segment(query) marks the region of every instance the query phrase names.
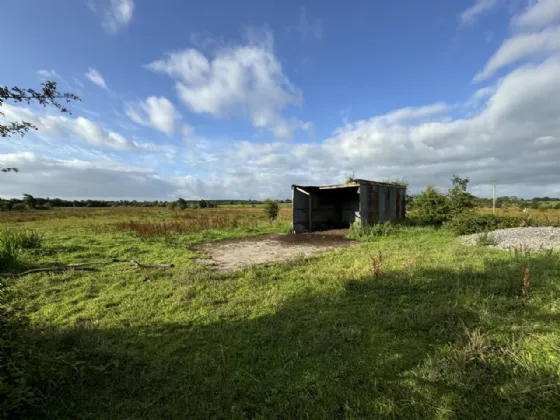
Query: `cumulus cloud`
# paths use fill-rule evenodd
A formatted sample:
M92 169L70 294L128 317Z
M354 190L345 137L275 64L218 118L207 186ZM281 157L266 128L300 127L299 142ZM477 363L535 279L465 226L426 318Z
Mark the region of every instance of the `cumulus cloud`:
M26 121L31 123L39 129L39 135L44 135L62 139L69 139L76 138L92 145L108 147L119 150L132 150L140 147L137 143L128 140L118 133L105 130L98 124L84 117L71 118L65 115L39 115L29 108L3 104L2 109L4 116L0 118L5 121Z
M489 60L482 71L474 77L474 81L478 82L488 78L502 68L523 59L534 57L545 57L554 52L560 52L560 26L548 28L538 33L524 33L516 35L504 41L498 50Z
M267 129L279 137L291 137L296 129L301 128L304 123L294 118L283 118L282 111L290 105L301 106L303 99L301 91L292 85L283 72L281 64L274 54L272 46L272 34L251 32L248 44L220 48L214 56L209 58L196 49L188 49L168 53L165 58L149 63L146 67L155 72L168 75L176 81L175 87L182 102L193 112L208 114L216 118L227 118L233 116L246 116L254 127Z
M556 0L537 0L529 3L529 4L524 11L513 19L513 26L519 28L540 28L560 21L560 1Z
M96 70L92 68L90 68L85 74L86 78L98 86L106 90L110 90L107 86L103 76Z
M177 120L181 118L180 114L176 111L172 103L166 97L160 97L150 96L144 101L136 103L130 103L126 105L125 110L126 114L136 123L145 126L149 126L155 129L163 132L169 136L173 134L175 130L175 124Z
M471 6L463 11L459 15L459 20L462 25L474 23L480 16L487 13L493 9L497 4L497 0L476 0L476 2Z
M132 20L135 7L134 0L89 0L88 5L91 10L101 16L102 27L110 34L116 34L121 29L127 26Z
M29 152L24 153L0 154L0 161L5 165L18 167L19 171L16 178L7 173L4 181L0 187L0 197L21 197L23 192L38 196L63 197L69 199L122 199L153 200L158 199L167 200L177 198L174 194L176 187L170 182L163 179L153 171L120 164L110 161L103 161L65 160L41 157Z
M405 108L347 124L335 130L329 138L313 143L231 141L217 146L214 142L201 139L171 153L185 161L178 175L159 177L151 170L139 170L142 174L126 175L127 182L137 177L139 182L159 186L148 198L160 199L162 191L174 197L181 196L191 199L206 198L289 198L291 184L329 184L343 181L343 173L354 170L361 178L378 180L404 177L409 179L413 194L431 183L442 188L448 187L450 175L456 174L471 177L474 194L491 195L491 181L498 180L498 194L529 196L560 195L557 164L560 156L560 58L551 57L541 63L522 66L512 71L493 85L475 92L466 102L476 98L479 105L472 116L460 116L462 105L455 107L440 103L413 108ZM42 177L41 194L69 196L55 186L61 180ZM138 197L146 197L141 190L127 184L104 196L130 196L130 191L138 191ZM7 187L17 195L29 186L12 176ZM40 166L47 175L51 168L68 167L69 163L51 163L55 166ZM111 177L102 172L101 180L117 179L120 174L113 171ZM0 162L13 165L12 161L0 156ZM64 172L66 177L74 179L73 173ZM102 191L93 186L90 191ZM153 165L148 158L146 165Z

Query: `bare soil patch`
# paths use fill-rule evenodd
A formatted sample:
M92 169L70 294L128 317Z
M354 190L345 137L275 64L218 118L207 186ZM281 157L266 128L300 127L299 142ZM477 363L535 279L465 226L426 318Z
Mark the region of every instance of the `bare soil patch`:
M255 264L277 263L295 258L299 256L308 256L318 253L344 248L358 242L346 239L347 229L319 232L314 232L310 234L286 235L279 234L208 243L194 247L194 250L200 251L208 255L210 259L198 259L197 262L210 265L219 271L236 271Z

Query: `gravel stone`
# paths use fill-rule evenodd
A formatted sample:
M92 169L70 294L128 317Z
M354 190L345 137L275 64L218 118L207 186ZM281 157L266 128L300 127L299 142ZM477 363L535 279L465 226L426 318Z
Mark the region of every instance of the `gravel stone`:
M513 249L518 249L524 251L537 251L543 249L560 249L560 228L556 227L526 227L524 228L513 228L496 230L488 233L488 236L492 238L495 243L494 247L508 250ZM470 245L476 245L478 238L485 233L480 233L476 234L461 236L460 240L463 244Z

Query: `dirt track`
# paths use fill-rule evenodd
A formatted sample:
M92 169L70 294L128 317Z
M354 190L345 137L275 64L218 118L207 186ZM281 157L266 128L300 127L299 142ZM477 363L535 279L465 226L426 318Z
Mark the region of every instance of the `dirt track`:
M301 255L308 256L318 253L347 247L357 242L346 239L346 235L348 231L343 229L308 234L288 235L269 235L203 244L193 249L209 255L210 259L199 259L197 262L212 265L217 271L235 271L251 265L280 262L294 258Z

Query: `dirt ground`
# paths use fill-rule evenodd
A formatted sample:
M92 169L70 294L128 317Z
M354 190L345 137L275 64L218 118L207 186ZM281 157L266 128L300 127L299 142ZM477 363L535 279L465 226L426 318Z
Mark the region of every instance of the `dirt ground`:
M210 259L198 259L197 262L210 265L218 271L234 271L242 269L250 265L281 262L301 256L308 256L319 253L347 247L357 242L346 239L347 229L314 232L310 234L286 235L269 235L203 244L194 248L196 250L208 255Z

